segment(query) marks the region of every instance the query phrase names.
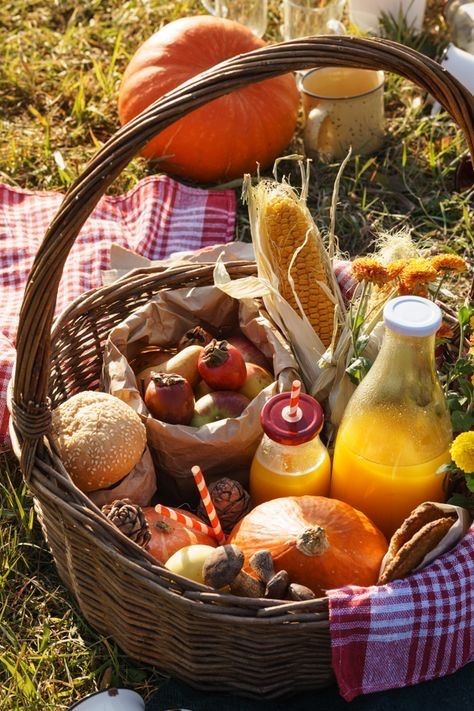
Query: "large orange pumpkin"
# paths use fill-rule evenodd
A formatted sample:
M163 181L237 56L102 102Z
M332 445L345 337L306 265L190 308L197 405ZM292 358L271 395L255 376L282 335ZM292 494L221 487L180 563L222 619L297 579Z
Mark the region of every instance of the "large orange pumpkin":
M258 162L261 167L267 167L284 151L294 133L297 117L299 96L293 74L288 74L237 90L198 109L166 129L149 142L142 152L146 157L155 158L167 157L160 165L169 173L202 182L213 182L242 177L245 172L254 172ZM197 74L226 59L265 46L264 42L254 36L248 28L235 22L210 16L198 16L179 19L166 25L141 45L126 68L120 88L118 108L121 123L125 124L166 93Z
M247 562L255 551L266 549L272 553L276 572L283 569L288 572L290 580L309 587L318 595L323 595L327 589L337 588L349 584L368 586L376 583L382 558L387 550L386 538L363 513L338 500L315 496L277 498L257 506L238 523L231 533L228 542L237 545L245 555L245 571L253 573Z
M186 528L183 524L165 517L155 511L154 507L144 507L143 511L151 532L151 538L147 547L148 552L163 564L178 550L186 546L197 544L202 544L214 547L217 546L216 540L202 533ZM198 520L192 513L186 512L187 515Z

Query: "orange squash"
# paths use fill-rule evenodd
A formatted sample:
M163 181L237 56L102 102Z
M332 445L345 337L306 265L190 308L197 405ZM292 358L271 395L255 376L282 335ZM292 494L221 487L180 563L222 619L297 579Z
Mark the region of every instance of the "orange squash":
M262 168L269 166L286 148L295 130L299 103L299 95L293 75L287 74L236 90L203 106L169 127L150 141L142 152L147 158L164 158L159 167L172 174L201 182L217 182L242 177L245 172L256 172L257 161ZM166 25L141 45L126 68L119 91L118 106L120 121L125 124L166 93L199 73L228 58L262 47L265 43L244 26L232 21L210 16L198 16L178 19Z
M218 546L216 540L202 533L186 528L183 524L165 517L155 511L154 507L145 507L143 511L151 532L151 538L148 544L147 549L150 554L163 564L177 551L186 546L197 544L201 544L214 547ZM185 512L189 517L201 520L189 512Z
M315 496L303 496L274 499L257 506L238 523L230 534L228 542L237 545L245 555L245 570L252 574L248 561L252 554L259 550L268 549L273 555L275 571L286 570L291 581L307 586L318 595L324 595L326 590L340 587L349 584L368 586L376 583L382 558L387 550L387 542L384 536L363 513L338 500Z

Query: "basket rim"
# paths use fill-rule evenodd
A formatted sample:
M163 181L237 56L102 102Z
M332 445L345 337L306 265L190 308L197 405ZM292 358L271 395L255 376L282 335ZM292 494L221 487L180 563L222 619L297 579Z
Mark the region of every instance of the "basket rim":
M122 296L134 291L141 281L144 289L147 283L151 285L156 281L156 277L160 274L164 274L168 277L175 278L181 275L199 277L214 272L215 262L202 262L197 263L182 264L171 268L161 264L135 268L111 283L90 289L80 295L56 316L52 325L51 336L52 341L56 338L62 325L68 320L70 315L78 316L86 313L98 298L104 299L104 303L107 303L107 297L111 297L117 293L117 288L122 291ZM254 275L257 269L255 261L241 260L225 262L226 268L232 273L235 269L246 275Z

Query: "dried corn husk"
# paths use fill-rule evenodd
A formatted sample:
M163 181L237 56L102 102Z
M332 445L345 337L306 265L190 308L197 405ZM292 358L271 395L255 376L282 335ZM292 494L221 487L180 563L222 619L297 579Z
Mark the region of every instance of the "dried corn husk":
M299 362L306 387L311 390L320 375L319 362L326 351L334 348L336 338L345 321L345 308L338 284L333 272L330 250L334 251L334 236L330 247L326 248L306 204L308 185L308 173L301 161L302 187L300 196L288 182L268 179L261 180L253 187L249 175L244 179L244 196L248 203L252 237L260 282L266 284L265 303L266 307L272 317L288 336Z
M303 319L308 321L326 349L333 341L335 309L337 304L337 297L331 274L331 264L319 232L304 202L288 184L275 181L266 180L259 182L255 189L250 188L256 207L260 248L264 254L277 281L278 290L283 297Z

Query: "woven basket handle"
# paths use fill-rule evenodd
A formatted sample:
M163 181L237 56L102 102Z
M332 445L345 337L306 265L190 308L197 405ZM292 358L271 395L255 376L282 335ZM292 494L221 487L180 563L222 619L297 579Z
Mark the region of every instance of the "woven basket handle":
M49 429L51 415L47 400L50 363L51 330L58 288L65 261L82 226L109 186L141 148L160 131L198 107L237 88L285 73L320 66L338 66L385 70L404 76L428 92L449 112L464 134L474 162L474 98L460 83L431 59L405 46L388 40L348 37L331 35L308 38L269 46L226 61L201 74L164 96L114 135L94 157L68 191L46 234L34 261L27 283L20 315L17 343L17 359L14 383L12 411L16 433L22 443L22 465L25 476L30 473L38 441Z

